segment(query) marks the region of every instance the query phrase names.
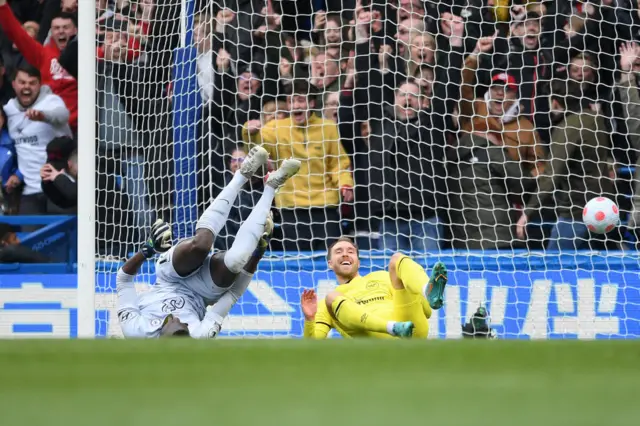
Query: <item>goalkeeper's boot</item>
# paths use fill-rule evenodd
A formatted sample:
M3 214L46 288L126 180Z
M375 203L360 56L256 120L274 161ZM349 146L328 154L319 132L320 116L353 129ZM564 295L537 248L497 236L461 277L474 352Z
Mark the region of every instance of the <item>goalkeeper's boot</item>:
M299 170L301 166L301 161L291 158L290 158L283 161L278 169L274 172L270 173L265 184L277 190L284 185L287 180L296 174Z
M428 285L426 297L431 308L435 310L440 309L444 303L444 292L447 281L447 271L445 265L441 262L437 262L433 267Z
M251 179L260 168L266 164L269 157L268 153L263 147L257 146L251 149L243 161L239 171L246 179Z
M412 337L414 326L413 322L408 321L406 322L396 322L393 326L393 334L398 337L405 338Z

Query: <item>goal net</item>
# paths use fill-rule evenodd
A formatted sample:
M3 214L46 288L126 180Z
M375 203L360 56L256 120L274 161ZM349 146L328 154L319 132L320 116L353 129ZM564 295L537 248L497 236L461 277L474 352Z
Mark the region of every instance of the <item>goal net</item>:
M640 336L640 280L634 217L635 164L640 143L640 101L636 71L640 71L640 48L635 43L640 17L636 2L624 0L535 2L501 0L449 2L427 0L249 1L144 0L109 3L98 11L97 112L96 334L101 337L122 335L115 313L115 274L121 261L139 248L155 218L162 217L173 225L175 242L193 235L198 217L240 166L248 146L261 143L270 153L270 171L288 156L302 160L302 171L278 192L273 210L277 224L271 246L249 288L225 323L224 337L301 337L303 322L299 299L303 289L315 288L321 298L338 284L326 261L327 245L344 234L360 246L361 274L385 268L393 251L408 252L429 271L436 261L444 261L450 272L444 308L434 312L429 324L431 337L460 338L465 324L481 306L486 307L498 338L632 338ZM222 233L216 239L214 250L226 250L262 192L262 174L251 181L240 194ZM622 224L604 235L591 232L581 219L587 200L603 196L616 202ZM136 278L139 292L155 282L154 264L148 263Z

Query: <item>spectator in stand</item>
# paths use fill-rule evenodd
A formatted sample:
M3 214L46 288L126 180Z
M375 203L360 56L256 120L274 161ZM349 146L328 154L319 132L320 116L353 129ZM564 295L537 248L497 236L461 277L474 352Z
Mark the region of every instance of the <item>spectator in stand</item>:
M17 213L19 202L19 195L14 191L12 195L6 192L6 186L10 179L17 171L17 161L14 143L9 134L7 127L7 122L4 110L0 109L0 189L0 200L0 216L3 212L8 215Z
M415 251L438 250L443 230L438 217L438 205L443 205L436 200L443 194L442 188L435 188L436 177L445 175L444 160L444 147L433 143L431 136L431 124L428 112L421 109L420 98L420 88L412 78L400 86L396 91L396 104L388 109L382 120L371 120L371 135L369 139L370 163L371 198L377 201L373 213L383 218L380 228L384 249L392 251L402 250Z
M15 96L13 89L11 84L10 77L7 73L7 70L4 64L2 57L0 55L0 105L4 105L11 99ZM4 126L4 119L3 124Z
M513 160L522 162L524 168L535 176L541 172L545 155L538 135L531 121L521 114L518 96L518 82L512 72L493 71L492 85L483 98L477 99L474 88L475 72L478 66L478 56L482 53L488 53L488 43L493 43L496 36L482 39L472 54L467 57L463 71L459 119L461 130L466 133L471 133L477 137L488 139L494 144L499 146L506 145ZM481 52L477 49L486 49Z
M323 52L319 52L311 57L311 83L319 95L315 103L318 112L323 110L323 98L327 93L339 91L343 83L339 61L329 56Z
M343 57L342 44L345 37L345 31L346 27L342 21L340 14L327 14L321 10L316 13L314 20L314 26L312 34L312 38L315 44L324 48L325 53L330 57L334 59L339 60Z
M2 55L2 59L9 74L12 75L19 66L25 63L25 59L14 42L9 42L10 46L3 50ZM33 21L27 21L22 26L26 33L35 40L37 40L39 29L39 24Z
M77 144L74 139L66 137L60 137L52 140L47 147L47 163L41 168L40 173L42 181L41 187L43 192L51 202L61 209L66 209L68 213L75 213L75 209L77 205L77 173L78 169L77 160Z
M19 191L24 184L20 201L19 213L28 215L47 214L60 211L47 202L46 196L42 193L40 171L47 159L47 146L55 137L72 136L68 123L69 119L69 113L62 99L58 96L52 93L49 87L41 84L41 78L39 70L30 66L24 66L17 70L13 85L16 95L4 108L7 118L9 133L14 142L17 155L18 169L17 173L11 176L6 185L7 192Z
M335 122L318 117L315 113L313 86L303 81L295 81L289 100L290 118L275 120L263 126L259 119L246 122L243 131L243 139L247 142L262 144L276 163L290 157L304 159L300 172L287 182L276 197L276 206L281 210L283 242L285 250L323 250L341 235L340 216L337 209L341 199L348 203L353 202L353 180L351 175L349 158L344 152Z
M17 233L20 231L19 228L5 223L0 223L0 264L17 263L48 263L50 259L40 253L35 251L28 247L22 245Z
M581 103L581 98L573 94L565 95L566 84L562 82L555 82L552 92L552 114L553 132L550 147L551 156L550 165L545 168L545 173L537 176L538 196L531 196L517 224L517 234L520 239L525 238L525 228L530 217L536 213L539 207L555 202L558 220L553 229L547 250L578 250L590 232L581 220L583 207L592 198L603 196L615 199L615 190L609 175L612 156L610 139L607 133L603 117Z
M523 115L533 117L536 130L547 143L550 139L550 128L548 116L549 105L548 88L548 81L551 76L551 71L543 53L544 48L540 47L541 23L541 18L538 13L529 11L512 24L511 29L510 46L511 50L506 68L512 70L516 79L520 84L520 96Z
M77 127L78 99L77 82L60 64L58 59L62 50L66 48L67 44L77 32L75 16L63 12L54 17L51 23L51 41L45 46L34 40L18 21L5 0L0 0L0 26L6 35L18 48L28 63L39 69L42 76L42 83L51 87L51 91L63 99L70 113L69 118L69 124L74 131Z
M636 168L634 178L635 182L632 212L628 224L629 228L634 229L640 227L640 96L638 88L638 73L640 73L640 46L636 43L625 43L620 48L620 68L622 72L618 84L618 90L623 108L624 117L626 124L630 144L632 149L636 151Z
M462 79L459 121L461 130L457 150L458 163L451 168L453 191L450 213L454 238L453 247L471 249L492 249L514 247L516 211L513 207L516 200L520 200L525 192L523 185L530 184L530 173L536 174L543 169L542 155L534 152L536 137L532 124L524 118L519 116L517 98L517 86L513 77L505 73L496 74L493 84L483 99L476 99L472 84L475 78L474 74L478 61L478 55L490 53L493 49L494 37L480 38L474 51L465 61Z

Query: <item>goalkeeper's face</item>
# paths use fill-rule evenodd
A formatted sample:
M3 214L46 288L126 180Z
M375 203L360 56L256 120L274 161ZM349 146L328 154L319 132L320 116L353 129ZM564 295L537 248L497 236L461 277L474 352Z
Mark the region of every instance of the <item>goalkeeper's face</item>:
M165 318L160 334L161 337L190 337L188 326L187 324L183 323L177 318L172 315L169 315Z
M357 248L351 243L347 241L339 241L332 247L329 260L329 266L337 276L349 280L356 276L358 272L360 263Z

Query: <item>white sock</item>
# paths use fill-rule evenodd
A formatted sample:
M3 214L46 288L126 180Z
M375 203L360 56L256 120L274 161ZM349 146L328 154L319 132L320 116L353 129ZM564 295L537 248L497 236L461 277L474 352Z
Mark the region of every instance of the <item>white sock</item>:
M269 186L265 186L263 194L246 221L240 226L232 246L227 252L224 257L224 262L226 266L231 272L238 273L242 270L256 248L261 237L264 232L265 221L268 216L276 192L275 189Z
M242 270L232 285L211 309L214 312L222 318L225 318L229 313L232 308L244 293L248 287L253 277L253 274L249 274Z
M248 181L238 170L230 182L214 200L201 216L196 225L196 230L201 229L208 229L216 236L224 226L229 215L231 207L235 202L240 191L244 185Z
M397 323L394 321L389 321L387 324L387 331L389 335L395 336L395 334L393 331L393 326Z

